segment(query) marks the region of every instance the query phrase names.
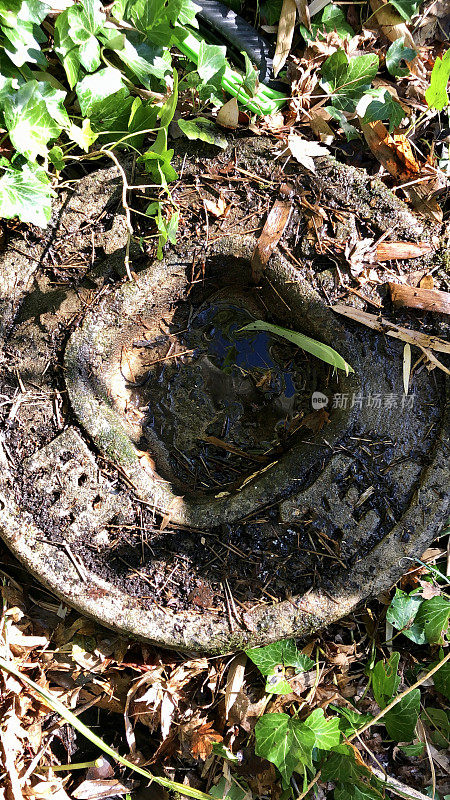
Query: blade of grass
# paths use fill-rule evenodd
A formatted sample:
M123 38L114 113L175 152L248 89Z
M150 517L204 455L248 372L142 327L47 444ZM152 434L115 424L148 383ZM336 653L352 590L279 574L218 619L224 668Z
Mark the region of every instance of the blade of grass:
M57 713L69 724L106 754L119 763L144 777L151 782L152 781L173 791L178 792L182 795L200 800L217 800L208 794L174 781L154 775L118 754L99 737L80 721L78 717L65 707L63 703L50 692L19 671L12 663L0 657L0 668L11 674L37 693Z
M336 368L344 370L347 374L354 371L352 367L334 349L327 345L298 332L287 329L261 320L258 320L241 328L240 331L265 331L281 337L295 344L309 353Z

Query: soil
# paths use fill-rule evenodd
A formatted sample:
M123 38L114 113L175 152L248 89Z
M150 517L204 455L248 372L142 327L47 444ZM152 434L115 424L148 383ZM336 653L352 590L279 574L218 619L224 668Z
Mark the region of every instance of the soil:
M338 569L344 572L365 553L353 551L351 541L328 513L310 520L306 512L298 521L280 521L278 507L266 507L241 522L203 531L175 528L140 501L116 467L97 454L97 464L109 491L119 493L127 514L111 515L97 540L88 528L71 539L71 549L84 566L140 599L144 608L155 604L175 611L206 610L221 615L229 613L231 601L244 611L301 593L319 585L325 589ZM83 497L64 518L51 516L54 499L29 481L24 463L76 421L68 404L61 364L66 339L83 317L85 309L109 292L124 275L123 259L125 230L118 200L120 189L114 169L105 169L101 175L87 176L75 195L62 194L49 231L13 230L9 248L37 252L34 285L24 300L10 332L1 387L4 447L15 473L15 498L22 510L30 514L54 546L62 546L68 531L82 511ZM313 247L309 219L300 200L324 209L323 237L342 243L355 223L361 236L377 234L385 225L381 211L375 223L368 220L362 203L356 212L318 189L295 168L269 158L270 144L253 146L245 142L218 155L215 149L182 142L177 159L182 176L173 193L181 209L180 231L175 250L191 263L193 283L201 279L206 248L218 238L258 231L282 183L291 181L294 210L280 246L298 266L298 276L307 279L329 303L340 299L361 306L365 303L344 288L334 252ZM415 378L421 402L419 415L404 407L404 426L412 430L403 451L399 451L395 437L376 438L367 426L349 429L339 445L340 455L353 455L357 466L338 475L336 503L352 508L355 524L362 524L372 510L380 523L365 547L369 550L399 520L413 496L420 473L431 457L444 397L444 382L436 369L430 379L422 367ZM231 347L229 338L220 351L208 349L208 337L221 314L222 334L230 312L234 330L252 316L235 305L226 307L220 301L204 307L195 319L182 318L179 349L191 350L184 362L152 365L145 383L135 389L136 408L145 408L156 387L161 396L157 415L146 420L146 429L156 428L176 444L181 455L171 466L181 482L191 479L194 492L249 474L249 464L241 455L197 443L192 453L192 436L176 428L177 401L186 391L186 381L212 382ZM310 388L292 404L292 386L311 386L311 359L293 351L292 345L268 343L266 334L246 340L246 344L222 385L240 405L227 442L257 458L282 443L288 403L291 419L306 413ZM198 411L203 434L223 439L228 435L220 401ZM445 334L445 324L428 314L396 313L397 324L419 323L423 331ZM359 331L365 348L394 353L401 366L402 345ZM205 242L204 199L217 200L218 194L224 196L229 210L225 218L209 216ZM256 351L263 350L270 374L256 364L257 378L242 377ZM132 249L134 271L147 266L153 240L146 241L143 250ZM430 267L430 255L412 262L410 270ZM39 357L26 360L26 342L32 341ZM167 343L155 342L164 348L148 351L149 361L158 360ZM370 290L367 295L372 303L379 303L384 294ZM442 269L435 275L445 289L446 274ZM169 395L174 403L172 418L166 411ZM404 491L399 491L399 471L405 476ZM403 237L409 238L405 214ZM356 500L366 494L367 498L359 507ZM330 458L324 447L323 465ZM247 424L253 413L254 430Z

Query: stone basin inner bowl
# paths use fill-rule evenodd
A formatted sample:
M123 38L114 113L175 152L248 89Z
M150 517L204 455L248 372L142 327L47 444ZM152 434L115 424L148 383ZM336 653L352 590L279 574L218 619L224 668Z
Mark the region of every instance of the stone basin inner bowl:
M358 379L305 354L298 348L264 332L246 332L239 329L261 317L314 338L335 347L349 363L359 358L346 331L307 283L295 281L295 273L283 257L275 254L259 287L252 283L250 260L253 242L240 239L216 248L208 257L205 273L193 284L188 265L175 258L154 266L117 290L87 316L82 326L71 335L65 354L65 376L71 402L80 422L103 454L121 467L141 498L173 522L203 529L244 518L268 503L289 495L326 462L335 443L351 423L351 407L332 409L324 430L316 435L299 423L312 412L311 397L315 391L325 395L358 393Z
M420 556L446 519L448 504L448 410L443 377L424 369L414 372L408 399L403 394L402 344L348 323L344 324L279 253L273 255L258 286L252 284L250 263L255 241L247 236L216 241L197 265L173 254L106 294L86 312L81 325L72 332L64 351L64 376L75 421L24 462L22 481L33 489L33 503L24 509L14 500L13 481L5 465L0 480L0 528L6 541L32 571L63 600L114 629L166 646L192 652L218 653L267 643L284 637L308 635L352 610L362 599L388 588L408 566L407 558ZM223 603L173 610L154 599L131 593L113 574L99 571L94 561L84 563L83 572L73 558L80 536L91 538L93 551L106 554L112 546L107 525L136 519L136 502L154 513L156 529L169 530L176 549L211 536L242 555L242 586L248 573L261 588L259 598L239 603L236 573L213 577L186 549L188 567L215 596L223 588ZM295 330L334 347L355 371L347 376L277 338L246 334L239 329L256 317ZM253 552L239 537L250 528L263 559L267 541L273 558L255 578ZM285 599L272 602L264 592L268 578L284 562ZM316 537L326 544L330 567L314 566ZM310 407L314 391L329 397L326 416ZM296 578L306 556L312 577L304 584ZM104 462L119 470L123 484L104 476ZM154 563L148 555L147 575Z

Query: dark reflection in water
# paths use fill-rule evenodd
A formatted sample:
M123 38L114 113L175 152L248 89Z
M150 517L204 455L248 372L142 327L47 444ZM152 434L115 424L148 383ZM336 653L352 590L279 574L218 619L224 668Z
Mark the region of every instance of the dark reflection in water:
M179 352L190 351L188 355L163 361L150 368L144 387L139 392L138 405L149 407L144 429L151 441L155 435L165 444L172 474L193 491L234 487L247 475L251 475L279 456L304 415L311 411L311 395L319 383L321 388L325 387L328 368L293 345L265 332L240 330L256 317L244 306L220 300L202 306L184 325L175 338ZM174 334L170 338L173 347Z

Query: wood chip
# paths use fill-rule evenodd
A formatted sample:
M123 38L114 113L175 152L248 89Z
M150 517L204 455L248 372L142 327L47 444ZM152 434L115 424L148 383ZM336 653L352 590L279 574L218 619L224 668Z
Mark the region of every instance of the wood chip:
M397 307L406 307L413 308L445 314L450 314L450 293L434 289L416 288L407 285L390 282L389 287L393 304Z
M344 304L339 303L332 307L333 311L346 317L354 320L372 329L389 336L428 350L433 350L444 353L450 354L450 343L436 337L410 329L399 326L381 317Z
M376 260L380 262L396 259L413 259L425 255L433 250L432 245L426 242L421 242L417 243L411 242L396 241L394 242L380 242L376 247Z
M252 279L256 284L260 281L265 267L271 254L278 243L285 229L290 217L292 206L290 202L277 200L274 204L269 214L252 256L251 266L252 270Z

